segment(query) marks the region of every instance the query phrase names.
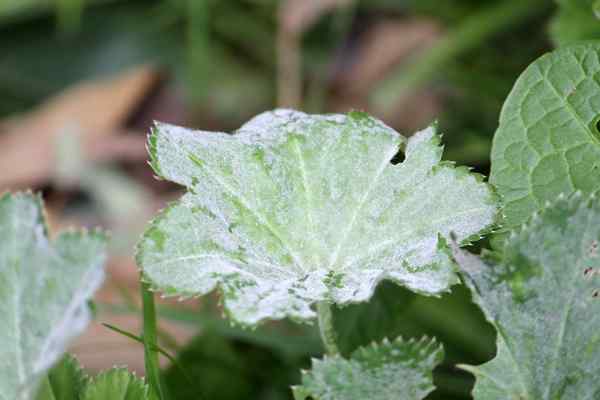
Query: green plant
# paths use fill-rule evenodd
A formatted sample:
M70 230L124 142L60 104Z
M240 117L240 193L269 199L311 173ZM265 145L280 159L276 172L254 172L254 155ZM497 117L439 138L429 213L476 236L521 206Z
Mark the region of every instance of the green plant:
M247 328L280 319L317 324L326 354L305 371L292 389L296 400L423 399L434 389L433 370L442 361L444 351L435 339L387 338L379 331L378 342L352 348L340 339L340 321L336 321L337 308L369 301L383 280L424 296L441 296L462 280L498 334L496 358L480 366L460 365L476 376L475 400L513 399L534 400L596 399L600 394L600 317L600 269L597 264L600 239L600 203L594 193L598 190L597 168L599 157L598 121L600 90L594 77L600 68L600 45L582 44L561 49L536 61L522 74L505 103L493 148L491 181L500 196L478 175L442 159L442 149L435 125L406 138L361 111L340 115L311 115L289 110L277 110L256 116L233 135L195 131L158 123L148 139L152 169L160 177L184 185L188 192L160 213L150 224L137 247L137 259L141 272L144 330L142 337L123 332L145 345L147 383L122 370L111 370L89 379L69 356L52 369L73 337L82 331L89 319L88 301L101 282L105 240L102 233L65 233L48 242L39 198L28 194L4 195L0 200L0 320L5 328L0 334L0 399L30 400L171 399L179 375L188 380L186 354L194 353L209 358L216 352L226 354L223 370L243 377L244 386L232 390L230 396L257 396L249 382L265 379L246 365L240 352L216 337L206 348L195 342L166 375L160 371L157 314L153 291L185 298L220 292L224 310L232 321ZM270 356L274 362L303 368L289 344L272 345ZM495 252L484 251L482 258L460 249L485 236L497 239ZM278 386L263 397L282 398ZM355 321L368 320L360 310L354 311Z

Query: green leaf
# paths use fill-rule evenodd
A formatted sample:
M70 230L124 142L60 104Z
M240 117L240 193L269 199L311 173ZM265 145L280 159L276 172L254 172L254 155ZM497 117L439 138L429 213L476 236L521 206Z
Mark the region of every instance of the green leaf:
M511 228L519 225L527 220L533 212L542 208L547 201L552 201L561 193L569 194L579 190L588 193L597 191L600 187L600 135L598 121L600 114L600 86L596 78L600 70L600 44L585 44L560 49L542 57L529 66L517 81L506 101L501 114L499 127L495 135L491 157L492 163L490 182L495 185L502 199L506 225Z
M81 396L81 400L106 400L110 399L129 400L145 400L150 399L149 390L148 386L140 379L125 369L119 368L115 368L101 373L90 381L83 391Z
M36 398L38 400L80 400L80 394L87 383L87 377L74 357L67 355L56 365L49 371L47 380L45 381Z
M295 400L305 400L309 398L316 400L394 400L398 399L413 400L422 399L434 389L432 371L443 359L443 348L434 341L424 338L418 342L413 340L406 342L399 338L392 342L385 340L380 344L376 344L356 350L348 360L338 356L327 356L322 360L313 360L312 370L303 373L302 385L293 388Z
M550 33L553 40L557 45L561 46L573 44L579 41L600 39L600 2L597 0L558 0L559 8L550 25Z
M111 400L115 399L122 400L153 400L149 393L148 387L142 379L138 378L133 374L122 368L115 368L102 372L94 378L90 377L84 372L76 359L69 354L49 372L48 377L37 396L35 400Z
M234 135L193 131L158 123L149 140L151 163L157 175L186 186L189 192L161 213L152 223L139 245L137 259L146 279L167 295L192 296L205 294L219 286L224 294L224 304L233 319L244 324L253 325L267 318L278 319L288 316L298 320L310 320L316 316L311 304L323 300L344 304L369 300L379 280L389 279L414 291L428 295L439 295L457 280L444 240L452 230L462 240L467 240L492 224L496 215L495 199L487 185L469 171L440 161L442 151L435 128L429 128L406 139L376 119L357 112L346 115L310 115L289 110L277 110L259 115L245 125ZM389 163L401 147L405 147L405 161L396 165Z
M89 300L103 281L106 239L103 233L97 232L86 233L73 231L62 233L50 243L47 238L40 199L32 194L6 194L0 198L0 327L0 400L31 399L34 395L40 380L48 369L61 357L67 345L84 330L90 319Z
M512 234L506 243L501 261L489 256L484 262L477 257L457 250L455 254L465 281L473 293L474 299L498 331L496 359L480 366L464 366L478 377L474 392L475 399L496 400L516 399L525 400L579 400L600 398L600 306L600 261L598 248L600 241L600 203L596 197L586 199L578 192L570 200L563 196L553 205L534 217L520 232Z

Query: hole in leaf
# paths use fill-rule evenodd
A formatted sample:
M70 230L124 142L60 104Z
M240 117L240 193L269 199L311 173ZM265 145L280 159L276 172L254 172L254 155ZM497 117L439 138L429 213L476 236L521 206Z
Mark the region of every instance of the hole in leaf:
M396 154L394 156L390 161L390 162L392 165L396 165L401 163L406 159L405 154L403 146L400 146Z
M593 120L590 127L591 130L596 139L600 140L600 114L593 119Z
M587 267L584 271L584 275L585 277L589 277L593 272L593 268L591 267Z
M600 290L594 290L592 294L592 298L596 299L600 298Z

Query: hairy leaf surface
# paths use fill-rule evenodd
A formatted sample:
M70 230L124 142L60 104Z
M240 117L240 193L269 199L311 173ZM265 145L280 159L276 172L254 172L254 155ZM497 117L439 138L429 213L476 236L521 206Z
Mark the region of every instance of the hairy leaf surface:
M41 377L62 355L70 341L84 330L90 319L88 301L103 281L106 237L100 233L64 232L51 242L47 239L40 198L27 194L6 194L0 198L0 327L0 400L26 400L34 396Z
M529 66L517 81L506 101L501 114L499 127L495 135L491 157L492 163L490 182L497 187L504 206L505 222L508 227L514 227L526 221L534 211L541 209L546 201L552 201L561 193L569 194L579 190L589 194L600 189L600 133L598 124L600 113L600 82L598 78L600 71L600 44L584 44L560 49L542 57Z
M485 262L475 256L456 250L456 257L465 280L472 292L475 300L498 331L496 358L484 365L463 367L476 375L477 381L474 391L475 399L488 400L518 399L523 400L590 400L600 398L600 278L600 201L595 197L586 200L577 192L570 201L564 197L538 215L519 233L514 233L506 242L503 259L495 262L490 256Z
M309 320L316 316L310 304L323 300L344 304L369 300L379 280L389 279L420 293L437 296L456 281L454 267L442 239L455 231L460 240L466 240L492 224L496 212L495 199L488 187L466 169L440 162L442 151L434 128L425 129L407 140L379 121L357 112L346 115L310 115L288 110L277 110L256 116L235 134L199 132L162 124L156 125L149 143L153 169L159 176L186 186L189 192L161 213L146 232L138 248L138 263L153 286L168 295L190 296L206 294L218 285L224 294L224 304L233 319L244 324L255 324L267 318L279 319L287 316L300 320ZM405 147L405 160L396 166L389 163L401 147Z
M432 340L424 339L418 342L413 340L406 342L399 338L392 342L385 340L381 343L357 349L348 360L338 356L327 356L322 360L313 359L312 370L303 373L302 385L293 388L295 400L313 399L318 400L395 400L399 399L412 400L421 400L434 389L432 371L443 360L443 349Z

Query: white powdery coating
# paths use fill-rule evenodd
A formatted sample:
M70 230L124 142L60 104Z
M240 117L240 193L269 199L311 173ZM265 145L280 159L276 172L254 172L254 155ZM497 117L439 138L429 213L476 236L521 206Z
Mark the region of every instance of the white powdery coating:
M598 246L600 242L600 203L597 197L584 197L578 192L567 198L563 196L536 215L517 232L513 232L504 244L502 260L483 260L467 252L455 250L456 259L461 268L465 282L472 292L474 301L480 306L487 318L498 330L497 342L498 352L495 358L485 364L462 367L474 373L477 379L473 394L475 400L535 399L540 400L597 400L600 394L600 283Z
M492 225L496 212L495 200L487 185L479 181L465 169L440 162L442 150L434 128L425 129L407 140L379 121L360 113L320 116L288 110L276 110L259 115L246 124L234 135L194 131L158 123L149 143L153 166L160 177L188 186L188 194L161 214L147 231L138 248L138 260L149 280L167 295L192 296L204 294L218 286L223 289L226 308L234 319L245 324L255 324L267 318L292 317L303 321L314 318L312 303L323 300L344 304L368 300L381 279L389 279L428 296L440 294L456 281L453 264L438 237L448 238L452 231L461 241ZM406 146L405 162L393 166L390 162L401 146Z
M61 357L69 343L84 330L90 320L89 301L104 279L105 238L99 233L86 234L74 232L63 233L51 244L45 236L41 205L35 197L26 194L4 195L0 200L0 326L0 400L28 400L34 397L39 381L45 372Z

